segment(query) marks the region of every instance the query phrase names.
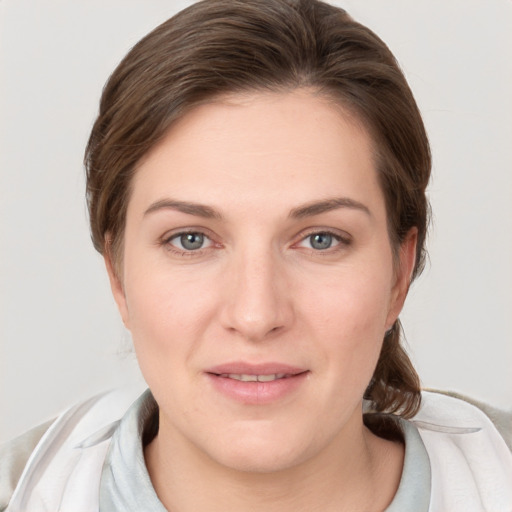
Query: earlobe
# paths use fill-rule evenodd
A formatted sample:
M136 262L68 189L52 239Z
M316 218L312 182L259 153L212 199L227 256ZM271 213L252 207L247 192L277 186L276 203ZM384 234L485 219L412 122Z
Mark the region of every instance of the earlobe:
M123 283L116 270L112 255L109 249L109 243L105 243L105 250L103 256L113 296L121 316L123 322L126 328L129 329L129 317Z
M399 259L395 275L395 282L392 289L390 305L386 327L389 329L394 323L402 309L406 297L408 292L416 262L416 251L418 232L417 228L413 227L407 234L400 246L399 255Z

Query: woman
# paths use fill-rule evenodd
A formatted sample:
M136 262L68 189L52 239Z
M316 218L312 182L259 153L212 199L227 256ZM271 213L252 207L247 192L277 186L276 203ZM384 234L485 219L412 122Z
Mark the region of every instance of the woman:
M318 1L245 1L209 0L190 7L156 29L132 49L107 82L86 152L88 199L93 243L104 256L114 296L126 327L131 331L139 363L150 390L129 407L115 394L98 397L69 410L23 446L32 455L19 476L7 510L256 510L509 510L512 505L512 456L498 430L482 411L461 400L436 394L421 394L418 377L400 343L399 315L412 279L422 270L428 214L425 192L431 167L429 147L422 120L406 81L385 44L341 10ZM20 453L11 447L8 453L17 462Z

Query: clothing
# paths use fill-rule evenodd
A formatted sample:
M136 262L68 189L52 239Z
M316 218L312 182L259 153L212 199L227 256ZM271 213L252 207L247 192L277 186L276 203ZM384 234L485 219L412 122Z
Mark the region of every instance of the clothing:
M157 406L150 392L146 392L123 414L133 397L117 392L101 395L72 408L62 415L48 428L32 453L6 511L11 512L41 511L84 512L94 511L111 512L165 512L154 491L144 462L142 438L150 428L157 413ZM399 426L403 433L406 448L403 474L395 497L387 512L470 512L475 511L512 512L512 454L489 418L477 408L462 400L436 393L425 392L420 413L409 422L390 415L383 415ZM24 442L19 439L0 451L0 488L10 486L7 476L13 476L3 461L15 468L13 450ZM5 504L0 503L0 511L5 510Z

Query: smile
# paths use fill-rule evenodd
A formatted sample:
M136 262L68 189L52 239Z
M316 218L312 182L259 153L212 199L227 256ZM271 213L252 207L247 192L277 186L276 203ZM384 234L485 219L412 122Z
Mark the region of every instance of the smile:
M234 401L246 405L266 405L279 402L285 399L293 397L296 393L306 385L310 371L304 368L297 367L286 364L273 362L258 364L252 364L240 361L223 364L207 369L205 374L216 395L222 396L230 401Z

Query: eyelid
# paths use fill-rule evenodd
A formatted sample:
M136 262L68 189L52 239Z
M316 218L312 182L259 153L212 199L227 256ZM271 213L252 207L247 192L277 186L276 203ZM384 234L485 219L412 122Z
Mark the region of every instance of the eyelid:
M167 232L158 240L158 244L166 247L169 251L177 254L190 256L199 255L212 248L218 248L222 247L222 243L215 241L216 237L210 230L203 227L197 227L192 226L177 228ZM305 249L309 249L312 253L318 254L322 253L327 254L341 250L352 244L353 238L348 232L337 229L320 227L312 227L300 232L295 238L296 241L291 244L291 247L301 247ZM195 233L200 234L210 243L206 246L193 250L182 249L171 243L171 241L189 233ZM311 247L307 247L300 245L310 237L316 234L327 234L333 237L338 243L324 250L315 249Z
M297 237L298 240L292 245L299 246L303 242L313 235L318 234L328 234L338 241L337 244L324 250L320 250L301 246L307 249L311 249L314 253L328 253L347 246L351 244L353 240L351 235L344 231L331 228L313 227L301 232Z
M202 236L203 241L205 245L197 249L187 249L183 247L176 247L180 250L187 252L197 252L203 249L205 249L213 245L213 241L208 236L203 233L195 231L191 231L187 232L183 232L175 234L168 239L167 243L172 245L172 241L179 240L184 236L189 234L198 235ZM182 245L181 242L180 240L180 245Z
M210 230L200 227L190 226L192 227L177 228L167 232L158 240L158 244L165 247L170 252L180 255L186 255L188 256L199 255L215 246L220 246L220 244L215 241L215 237L211 234ZM183 249L177 246L172 244L172 240L179 239L182 235L191 234L199 234L203 236L206 241L207 239L210 243L206 246L193 250L188 250L184 248Z
M302 231L297 235L297 239L301 240L315 234L321 234L323 233L331 235L343 241L348 242L352 240L352 236L348 232L338 229L330 227L325 227L320 226L308 228Z

